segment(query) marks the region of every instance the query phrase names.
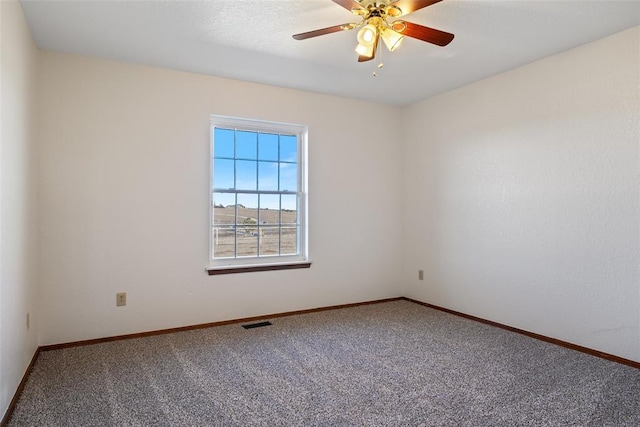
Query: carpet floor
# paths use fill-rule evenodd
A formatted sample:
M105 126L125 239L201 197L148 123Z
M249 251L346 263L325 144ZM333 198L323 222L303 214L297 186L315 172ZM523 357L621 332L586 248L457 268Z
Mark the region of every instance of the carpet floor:
M404 301L384 303L271 319L272 326L244 330L239 324L41 352L10 421L9 426L640 426L640 370L629 367Z

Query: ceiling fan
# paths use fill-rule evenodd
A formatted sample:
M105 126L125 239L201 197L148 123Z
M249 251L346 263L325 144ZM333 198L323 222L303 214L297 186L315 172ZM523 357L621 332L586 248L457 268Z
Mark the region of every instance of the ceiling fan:
M358 54L358 62L370 61L375 58L380 38L390 51L394 51L401 43L405 36L417 39L440 46L445 46L453 40L454 34L398 19L389 22L390 18L399 18L443 0L385 0L381 1L369 0L332 0L332 1L362 18L360 22L343 24L293 35L295 40L302 40L341 31L345 31L360 28L357 34L358 45L355 50Z

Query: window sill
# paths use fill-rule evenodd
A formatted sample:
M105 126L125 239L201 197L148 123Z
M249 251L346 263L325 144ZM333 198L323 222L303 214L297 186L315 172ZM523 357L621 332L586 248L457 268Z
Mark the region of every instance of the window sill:
M280 270L299 269L310 268L311 262L306 261L304 262L295 262L272 264L254 265L214 267L207 268L208 275L216 275L240 273L259 272Z

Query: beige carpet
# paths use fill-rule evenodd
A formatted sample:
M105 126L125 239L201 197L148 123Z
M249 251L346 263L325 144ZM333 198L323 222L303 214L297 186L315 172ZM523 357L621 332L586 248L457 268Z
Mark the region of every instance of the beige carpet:
M10 426L454 426L640 426L640 370L624 366L434 310L406 301L398 301L273 319L271 326L246 330L239 324L41 353L12 418Z

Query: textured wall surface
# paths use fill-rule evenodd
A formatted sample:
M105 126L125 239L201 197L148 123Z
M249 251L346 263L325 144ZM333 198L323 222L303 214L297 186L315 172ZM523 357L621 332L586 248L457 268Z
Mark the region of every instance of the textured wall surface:
M0 420L4 414L37 347L36 324L37 315L36 274L38 268L37 235L36 167L34 157L36 124L35 120L38 52L32 40L20 3L13 1L0 1L1 35L0 83L1 103L0 126L1 130L0 147ZM30 313L31 328L27 331L26 314Z
M405 110L405 261L404 282L408 296L473 315L640 361L639 189L640 123L640 31L638 27L419 103ZM417 269L425 269L425 281L417 281Z
M353 116L373 112L397 122L399 110L369 103L211 77L43 51L42 60L42 136L41 157L42 285L40 290L44 322L40 330L40 344L64 342L396 296L395 281L401 270L401 250L397 208L401 203L401 153L393 129L359 125ZM215 276L207 276L209 233L209 114L216 114L309 125L309 252L313 264L310 269ZM128 306L116 308L115 293L128 292Z

